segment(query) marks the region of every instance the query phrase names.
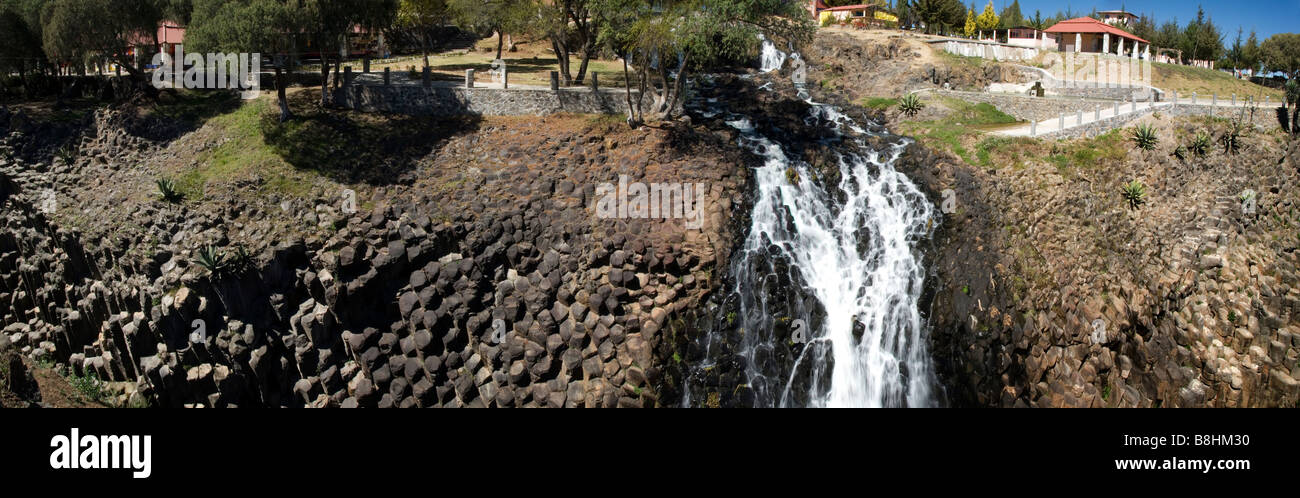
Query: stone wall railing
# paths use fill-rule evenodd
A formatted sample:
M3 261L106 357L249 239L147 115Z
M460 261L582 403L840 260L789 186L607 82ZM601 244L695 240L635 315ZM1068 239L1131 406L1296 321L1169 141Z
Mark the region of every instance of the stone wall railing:
M462 86L438 85L428 86L408 84L376 85L352 84L334 91L333 97L335 105L359 111L417 115L447 116L468 114L490 116L521 115L542 115L560 112L595 114L627 114L627 96L623 89L561 88L557 90L524 88L466 88ZM631 97L635 100L638 94L634 91Z
M1042 98L1009 94L936 90L935 93L949 96L973 103L988 103L1002 112L1024 121L1050 119L1065 113L1070 114L1079 111L1091 112L1100 108L1108 108L1114 104L1110 101L1087 100L1046 97Z
M1165 105L1126 113L1058 131L1040 134L1037 138L1071 138L1094 137L1116 128L1124 127L1129 123L1149 114L1158 113L1163 117L1209 116L1235 120L1240 119L1260 129L1268 130L1280 127L1275 108L1257 107L1252 114L1250 108L1203 105L1179 104L1177 105ZM1067 113L1067 121L1073 119L1074 113Z

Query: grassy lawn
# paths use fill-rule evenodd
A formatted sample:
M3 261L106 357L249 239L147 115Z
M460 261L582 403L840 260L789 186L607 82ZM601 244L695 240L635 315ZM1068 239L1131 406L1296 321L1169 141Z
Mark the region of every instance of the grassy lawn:
M306 192L312 182L313 175L298 171L278 156L264 140L261 128L264 116L275 115L274 93L243 104L226 113L213 116L206 124L215 128L219 135L225 139L214 146L197 152L193 166L174 171L172 179L187 200L203 200L205 191L209 183L225 183L258 177L264 181L263 188L275 193L299 196Z
M857 102L858 104L868 108L881 111L885 111L898 105L898 98L874 97L864 97Z
M1186 66L1157 63L1152 63L1154 86L1169 91L1177 91L1181 97L1188 96L1195 92L1200 96L1207 97L1215 93L1219 95L1220 100L1227 101L1234 92L1240 100L1249 95L1261 101L1266 96L1270 96L1272 102L1279 102L1283 97L1283 91L1268 88L1243 80L1235 78L1229 74L1214 70Z
M994 136L986 132L1019 123L1016 119L985 103L976 104L949 97L941 97L936 101L954 111L942 120L907 122L900 124L900 131L905 135L913 137L926 146L948 150L970 165L993 169L1010 168L1020 169L1032 162L1053 164L1064 176L1070 176L1076 171L1094 169L1098 164L1124 160L1129 146L1125 129L1115 130L1094 138L1068 141L1045 141L1031 138Z
M976 156L971 155L971 145L988 130L1018 124L1017 119L1000 111L990 104L985 103L975 104L951 97L939 97L937 101L953 111L941 120L907 122L900 124L900 131L905 135L914 137L924 145L946 149L961 157L966 162L975 164ZM934 104L937 99L930 99L929 104ZM876 104L882 104L884 100L878 100Z

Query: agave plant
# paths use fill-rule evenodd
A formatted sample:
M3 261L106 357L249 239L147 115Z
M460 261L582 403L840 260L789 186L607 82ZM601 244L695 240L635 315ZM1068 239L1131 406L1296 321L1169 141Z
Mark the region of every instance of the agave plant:
M184 197L182 193L177 190L175 183L169 179L158 179L156 182L161 198L165 201L173 203L180 202Z
M1132 138L1138 148L1149 151L1154 149L1159 141L1155 130L1151 125L1142 124L1137 127Z
M1224 152L1234 154L1239 151L1241 143L1241 137L1243 133L1243 128L1240 122L1234 121L1229 128L1220 139L1220 143L1224 146Z
M1139 180L1133 180L1122 185L1122 193L1124 198L1128 204L1130 209L1136 209L1146 202L1146 188Z
M902 97L899 102L899 109L902 114L908 116L914 116L922 110L923 110L925 106L916 94L909 94Z
M198 251L196 263L210 272L215 275L225 273L229 268L229 263L226 259L225 253L212 246L205 246Z
M64 164L71 165L76 158L76 154L71 146L65 145L57 150L56 155L61 159Z
M253 257L242 244L237 246L231 261L231 269L236 273L243 273L253 269Z
M1205 156L1209 150L1211 142L1210 136L1203 132L1199 132L1188 148L1198 156Z
M1186 161L1188 153L1188 151L1186 147L1180 145L1174 150L1173 155L1180 161Z

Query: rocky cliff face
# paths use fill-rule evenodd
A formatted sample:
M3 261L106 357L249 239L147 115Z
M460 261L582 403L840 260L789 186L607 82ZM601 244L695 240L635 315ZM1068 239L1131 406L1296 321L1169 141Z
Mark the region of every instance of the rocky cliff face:
M662 327L671 314L691 306L718 283L708 276L724 263L734 237L725 221L745 183L745 170L732 137L690 125L640 130L579 116L487 119L477 130L452 137L420 159L410 181L380 185L346 185L319 178L299 196L259 197L256 180L209 187L203 199L173 204L158 199L152 185L162 163L186 159L174 134L138 132L154 125L128 110L103 110L63 132L8 111L0 122L0 176L6 208L0 233L0 299L5 337L13 349L120 385L117 402L179 406L654 406L667 347ZM702 228L689 230L682 219L602 219L595 215L599 183L618 184L620 173L638 182L702 183ZM222 247L230 263L217 273L197 265L203 247ZM358 193L356 213L339 204L339 191L352 186ZM41 209L47 187L59 205L48 214ZM72 144L76 155L55 153Z
M1146 118L1163 140L1154 152L1133 150L1124 133L1097 139L1123 141L1124 157L1098 158L1089 168L1071 169L1044 162L976 168L952 156L914 146L908 158L914 176L930 187L936 203L943 202L943 190L953 189L956 209L947 215L935 247L935 299L930 316L934 329L935 355L944 373L952 401L958 405L1108 407L1295 406L1300 399L1300 313L1296 271L1297 146L1276 132L1247 131L1236 154L1213 149L1203 157L1184 151L1187 159L1176 158L1174 151L1202 131L1218 140L1232 128L1225 120ZM1136 179L1148 186L1147 204L1133 210L1122 197L1120 184ZM1247 202L1242 197L1248 189L1256 194Z

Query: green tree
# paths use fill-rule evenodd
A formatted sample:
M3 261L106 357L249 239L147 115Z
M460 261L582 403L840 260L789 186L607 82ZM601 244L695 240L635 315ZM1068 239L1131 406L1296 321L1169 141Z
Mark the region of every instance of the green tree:
M138 88L153 88L145 85L145 75L126 57L132 40L138 34L155 32L163 14L156 4L147 0L53 0L43 7L41 17L42 48L49 60L64 63L84 74L85 65L111 59L124 67L137 83Z
M1018 0L1013 0L1013 2L1002 10L999 15L1000 21L1000 27L1004 29L1017 27L1026 24L1026 21L1021 10Z
M964 25L967 9L959 0L913 0L912 9L916 16L925 26L925 33L944 34L950 32L956 27Z
M915 24L915 17L911 2L910 0L898 0L894 9L894 14L899 18L899 28L907 28Z
M1242 68L1242 59L1244 47L1243 38L1243 28L1239 27L1236 37L1232 45L1228 47L1224 54L1223 61L1225 66L1230 66L1235 70Z
M494 33L498 36L496 58L500 59L503 53L505 38L512 33L522 33L535 26L538 12L533 0L449 0L448 7L454 22L463 29L482 33L486 31Z
M810 40L815 27L803 4L784 0L599 0L596 6L603 20L600 32L600 39L636 69L636 80L628 79L641 90L634 102L629 91L629 122L633 124L669 118L676 112L686 80L690 73L751 58L759 46L759 33L772 40L787 40L799 45Z
M967 13L963 31L966 37L971 38L975 36L978 27L976 15L973 6Z
M1242 51L1241 57L1243 67L1249 68L1257 75L1259 71L1262 57L1257 34L1255 30L1252 30Z
M1033 18L1029 24L1036 29L1040 30L1044 30L1050 27L1042 16L1040 10L1036 10Z
M1263 42L1260 48L1262 59L1267 70L1279 72L1286 74L1288 78L1294 80L1300 77L1300 33L1281 33L1272 36Z
M28 24L21 12L14 6L7 4L0 4L0 74L17 73L26 88L26 76L29 69L35 69L44 58L39 37Z
M448 14L445 0L400 0L395 20L395 26L410 32L419 40L424 66L429 67L429 50L431 45L430 32L447 21Z
M293 118L288 106L285 89L287 85L286 72L292 69L285 66L293 62L290 52L293 47L292 34L303 30L292 4L297 0L194 0L192 17L186 33L186 46L192 52L219 52L223 53L242 52L269 53L274 59L275 83L281 123Z
M397 0L290 0L298 3L289 10L303 33L310 37L321 53L321 106L328 105L329 74L331 67L331 59L336 62L334 66L336 74L334 85L338 86L337 71L344 55L339 52L345 47L346 34L354 28L375 31L392 26L396 15L397 7Z
M992 0L989 1L982 13L976 18L977 29L981 31L996 29L999 25L999 18L994 9Z

